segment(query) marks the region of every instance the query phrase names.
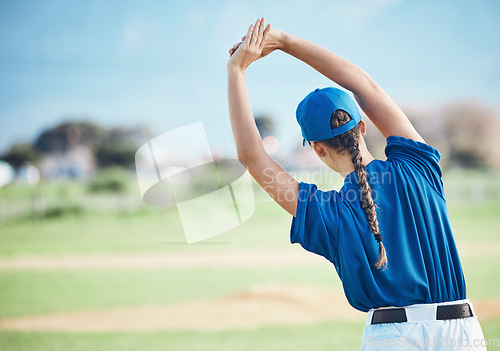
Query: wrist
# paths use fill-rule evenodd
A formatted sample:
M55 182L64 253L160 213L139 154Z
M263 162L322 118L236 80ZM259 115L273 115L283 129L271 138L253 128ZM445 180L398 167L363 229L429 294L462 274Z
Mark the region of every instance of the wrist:
M228 74L235 74L244 75L245 71L246 70L242 67L231 62L228 62L227 67Z
M289 41L290 37L290 34L289 34L283 30L280 29L279 31L278 42L278 46L277 48L282 51L286 51L287 45Z

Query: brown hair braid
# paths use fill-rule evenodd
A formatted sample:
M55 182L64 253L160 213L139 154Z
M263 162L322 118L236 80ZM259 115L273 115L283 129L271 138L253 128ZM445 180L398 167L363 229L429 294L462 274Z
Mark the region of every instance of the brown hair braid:
M382 242L382 236L379 230L375 204L372 197L372 190L367 180L367 173L363 165L359 147L360 124L350 130L333 138L321 141L329 147L341 153L347 151L351 156L359 182L361 189L361 206L367 216L367 220L375 239L379 244L379 257L375 265L379 269L386 270L388 262L385 248ZM350 121L351 117L348 113L342 110L336 110L331 117L331 128L336 128Z

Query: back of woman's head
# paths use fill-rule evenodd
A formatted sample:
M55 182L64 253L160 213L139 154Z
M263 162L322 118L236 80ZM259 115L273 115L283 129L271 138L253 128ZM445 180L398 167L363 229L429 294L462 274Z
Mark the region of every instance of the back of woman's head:
M329 139L321 141L323 144L339 153L343 153L347 152L350 156L353 163L360 187L361 193L360 200L361 206L367 217L368 224L375 239L379 244L379 256L375 266L379 269L387 267L387 257L385 248L382 242L382 235L380 234L376 211L376 206L373 200L372 194L372 190L368 182L368 174L362 162L359 145L360 133L360 125L359 122L357 126L346 132ZM346 112L342 110L336 110L331 117L330 123L332 129L343 125L351 120L351 116Z

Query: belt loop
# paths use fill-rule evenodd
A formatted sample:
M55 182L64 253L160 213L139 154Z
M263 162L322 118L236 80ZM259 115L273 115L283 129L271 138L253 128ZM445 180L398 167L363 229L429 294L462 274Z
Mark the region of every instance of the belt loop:
M367 312L366 321L365 320L366 326L372 325L371 324L372 320L374 311L374 309L372 309Z
M472 313L472 316L475 317L476 315L476 314L473 307L472 303L467 299L465 300L467 304L468 304L470 309Z

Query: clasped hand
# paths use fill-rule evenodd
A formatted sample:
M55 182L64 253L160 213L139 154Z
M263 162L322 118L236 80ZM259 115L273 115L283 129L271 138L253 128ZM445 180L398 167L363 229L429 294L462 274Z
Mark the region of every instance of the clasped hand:
M263 18L257 20L255 24L250 25L246 35L242 38L242 42L236 44L229 50L230 58L228 62L228 68L235 68L244 71L253 62L267 55L279 47L279 31L275 30L271 30L271 24L265 26L265 19Z

